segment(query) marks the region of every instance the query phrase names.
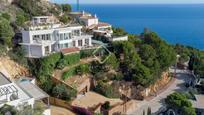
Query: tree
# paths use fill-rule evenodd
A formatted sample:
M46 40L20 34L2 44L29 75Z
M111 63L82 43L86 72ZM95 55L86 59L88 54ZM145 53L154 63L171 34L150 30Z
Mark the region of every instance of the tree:
M114 69L117 69L119 67L119 63L117 58L116 58L115 54L111 53L110 56L104 58L107 58L106 62L105 60L105 65L109 66Z
M25 15L23 15L19 13L18 13L16 17L16 23L18 26L22 26L26 20L27 19L23 16Z
M151 33L145 34L144 41L145 44L149 44L150 45L155 49L157 56L157 58L160 64L160 69L164 70L168 68L170 66L176 62L176 53L174 49L164 41L160 39L160 38L156 33L152 32Z
M129 34L122 28L112 28L113 32L113 36L121 36Z
M65 15L61 16L59 20L65 24L66 24L71 20L69 16Z
M0 42L5 45L10 46L12 45L12 41L11 43L12 40L12 36L13 38L14 34L12 27L10 26L10 22L4 18L0 17Z
M192 106L192 104L187 98L184 94L175 92L176 93L171 94L168 96L167 97L165 100L165 102L167 105L167 107L174 109L178 114L185 115L196 115L195 110Z
M57 85L53 88L52 93L56 98L63 98L67 96L67 89L65 85L63 84L59 84Z
M77 93L76 90L72 89L68 89L64 84L58 84L53 88L52 92L53 96L60 99L69 100L73 98L71 97L75 97Z
M82 64L77 67L76 68L76 73L80 75L86 74L89 73L89 65L87 64Z
M72 11L72 8L70 4L63 4L61 5L63 12L67 13Z
M111 106L110 107L110 102L108 101L106 101L102 106L103 109L108 110Z
M26 56L26 52L24 48L21 46L17 46L19 47L12 48L14 49L9 51L9 55L11 58L12 59L18 63L22 65L27 66L28 64Z
M182 108L181 115L196 115L195 109L191 107L187 107L185 106Z

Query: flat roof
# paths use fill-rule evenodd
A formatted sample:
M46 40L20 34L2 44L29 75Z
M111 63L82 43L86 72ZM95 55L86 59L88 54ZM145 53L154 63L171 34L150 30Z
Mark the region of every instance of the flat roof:
M8 84L12 83L11 82L4 74L0 72L0 86Z
M47 94L37 86L28 81L18 81L17 83L21 89L25 92L30 96L34 98L35 100L39 100L50 96Z

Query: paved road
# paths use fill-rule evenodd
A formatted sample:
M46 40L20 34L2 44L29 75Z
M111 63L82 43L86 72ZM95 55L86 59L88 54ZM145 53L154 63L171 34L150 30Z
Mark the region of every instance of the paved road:
M189 82L188 81L193 78L190 77L192 77L187 71L179 70L178 69L174 83L171 84L173 85L171 85L164 91L152 99L153 100L147 101L146 100L139 102L141 103L137 104L138 106L134 112L128 113L128 115L143 115L143 111L148 109L146 108L150 107L152 111L152 113L158 112L157 111L162 109L164 106L165 108L164 103L164 99L170 94L176 91L186 91L187 89L185 87L185 82Z

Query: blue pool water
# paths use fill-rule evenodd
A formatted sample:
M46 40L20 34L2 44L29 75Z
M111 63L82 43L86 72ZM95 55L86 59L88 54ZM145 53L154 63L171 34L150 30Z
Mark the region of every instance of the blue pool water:
M137 4L131 5L126 4L122 5L108 5L102 4L98 5L94 4L84 4L80 6L80 9L83 10L90 12L97 15L100 19L102 21L110 23L114 26L119 27L123 27L126 31L130 33L137 34L141 33L145 27L149 28L151 30L156 32L164 39L168 42L172 44L178 43L191 46L194 47L204 50L204 4L184 5L166 5L162 4L158 5L135 5ZM75 5L73 5L73 9L76 9Z

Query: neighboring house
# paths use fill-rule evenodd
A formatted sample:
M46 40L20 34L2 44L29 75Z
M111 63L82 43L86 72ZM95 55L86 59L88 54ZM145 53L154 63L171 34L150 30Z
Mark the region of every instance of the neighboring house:
M33 108L36 101L41 101L44 99L46 99L48 104L47 103L47 107L46 107L43 115L50 115L49 102L49 95L48 95L38 87L30 81L32 80L30 79L20 79L14 82L11 82L4 74L0 72L0 107L1 107L6 104L9 105L14 106L18 108L18 106L23 105L31 105Z
M63 49L71 48L75 47L81 49L89 48L92 47L92 35L88 35L82 32L82 26L78 25L65 25L61 24L58 22L53 18L49 19L51 17L47 16L42 16L38 17L34 17L32 21L32 26L30 26L27 30L23 30L22 32L23 42L19 44L23 45L26 50L27 54L27 57L34 58L40 58L46 56L47 56L52 53L59 52Z
M83 11L81 12L71 12L69 15L85 26L88 30L90 30L94 33L101 33L105 35L110 37L111 36L113 32L112 30L112 26L110 24L102 22L99 22L99 20L97 16L95 14L94 16L89 13Z

